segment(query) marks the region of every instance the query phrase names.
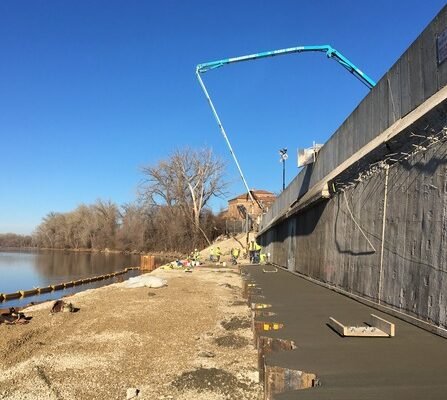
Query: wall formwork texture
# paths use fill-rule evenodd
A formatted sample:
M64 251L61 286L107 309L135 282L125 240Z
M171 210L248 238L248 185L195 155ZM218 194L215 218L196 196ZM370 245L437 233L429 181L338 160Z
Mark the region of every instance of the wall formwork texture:
M390 144L400 156L398 162L384 164L353 185L336 186L337 179L327 182L333 189L329 199L321 200L285 217L286 213L307 192L344 161L433 96L446 90L447 78L447 60L440 64L437 59L436 39L447 29L447 6L438 15L322 148L316 163L304 169L281 195L264 217L261 226L259 241L271 255L272 262L317 280L327 285L407 316L443 336L447 336L447 128L447 100L443 100L400 133L395 142L383 143L369 154L370 159L357 164L356 174L371 167L371 162L385 158ZM423 146L411 156L403 157L409 150L404 146L416 132L416 137L438 136L427 146ZM348 178L346 171L340 174L340 181ZM409 148L418 146L410 143Z

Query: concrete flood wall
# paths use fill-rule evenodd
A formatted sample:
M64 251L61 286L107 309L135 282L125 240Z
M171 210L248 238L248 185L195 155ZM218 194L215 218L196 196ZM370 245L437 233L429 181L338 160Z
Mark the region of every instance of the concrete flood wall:
M438 65L436 42L437 38L447 27L447 6L445 6L429 25L402 56L379 81L376 85L332 136L320 151L317 161L313 164L304 168L281 194L265 215L261 223L261 229L265 229L295 201L301 197L313 186L343 162L397 121L412 111L442 88L447 85L447 61Z
M282 222L262 235L260 242L270 254L273 262L345 291L418 318L442 330L447 328L447 142L442 142L405 162L396 164L375 174L368 180L358 183L354 188L335 194L332 198ZM387 186L386 209L385 204L385 186Z
M332 287L408 316L421 325L447 337L447 134L439 142L409 158L382 169L348 189L333 191L330 199L321 201L283 220L276 221L295 202L331 171L394 123L423 103L447 85L447 62L437 63L436 39L447 27L447 6L439 14L323 147L316 163L303 169L270 209L263 219L259 239L274 263L308 276ZM445 124L447 101L443 101L438 108L417 121L402 136L400 146L416 129L425 130L421 135L427 136L431 130L439 134Z

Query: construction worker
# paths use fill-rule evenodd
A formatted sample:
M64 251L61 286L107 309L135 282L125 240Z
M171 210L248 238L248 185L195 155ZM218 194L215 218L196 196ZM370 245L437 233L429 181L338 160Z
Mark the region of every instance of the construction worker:
M238 248L232 248L231 250L232 264L235 265L237 264L237 260L240 254L240 249Z
M210 254L209 259L212 263L213 262L215 261L215 250L213 246L210 250Z
M255 240L252 240L250 243L249 248L250 262L256 264L258 264L260 259L261 246L257 244Z
M198 266L200 263L200 252L196 249L195 249L193 254L193 258L194 266Z
M215 259L217 263L220 262L220 258L222 254L221 250L219 246L217 246L215 250Z

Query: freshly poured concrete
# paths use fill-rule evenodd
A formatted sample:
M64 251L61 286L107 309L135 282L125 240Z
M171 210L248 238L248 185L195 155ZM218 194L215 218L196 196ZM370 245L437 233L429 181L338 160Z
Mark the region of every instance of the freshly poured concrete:
M244 269L250 274L250 278L262 289L262 302L272 304L271 310L277 314L271 317L262 317L262 319L284 323L284 328L279 331L264 333L269 336L294 340L297 347L295 351L270 354L266 359L267 364L280 366L315 373L321 382L320 387L276 395L277 399L423 399L447 399L447 340L427 332L407 323L387 315L290 273L279 269L277 273L263 273L261 266L251 266ZM392 338L342 338L327 325L330 316L348 325L362 325L368 320L371 312L388 320L396 325L396 336Z
M390 69L323 146L314 162L304 167L270 207L262 219L257 240L272 262L361 297L417 319L435 332L447 337L447 278L447 255L446 250L447 236L447 62L438 62L437 46L439 35L447 31L447 4L410 47ZM327 198L326 188L331 192Z

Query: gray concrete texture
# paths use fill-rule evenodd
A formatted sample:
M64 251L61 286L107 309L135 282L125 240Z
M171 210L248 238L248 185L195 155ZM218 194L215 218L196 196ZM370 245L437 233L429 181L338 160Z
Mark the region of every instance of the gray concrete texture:
M406 115L447 84L447 61L437 64L436 37L447 28L447 5L354 111L322 149L316 163L305 168L281 195L263 219L259 241L271 255L271 261L345 292L410 318L416 323L447 338L447 136L442 137L442 132L446 132L447 99L445 100L388 142L365 156L355 167L364 170L375 156L384 157L383 151L402 153L414 147L414 133L423 137L441 133L441 141L408 159L397 162L386 170L382 169L345 191L334 190L330 199L322 201L286 219L268 225L293 203L341 163L398 120ZM329 183L350 178L348 170Z
M447 347L444 339L400 320L381 313L349 298L281 270L277 273L263 273L262 268L251 266L245 268L254 282L261 288L264 296L263 301L272 304L271 310L277 315L261 318L283 323L285 327L278 331L268 331L265 335L295 341L296 350L273 353L266 356L267 364L316 374L322 386L276 395L274 399L325 399L329 400L392 399L418 400L423 399L445 399L447 395L447 381L444 376L447 369ZM327 325L330 316L346 324L363 325L372 312L388 320L396 325L396 336L392 338L342 338Z
M447 28L447 6L445 6L428 26L402 56L379 81L376 85L332 136L320 151L317 161L313 164L305 167L281 194L265 215L261 224L261 229L266 228L274 219L280 215L295 201L302 196L314 185L325 177L331 171L390 126L413 110L447 84L447 61L438 65L436 45L437 36Z
M340 289L424 321L443 335L447 334L447 267L447 142L441 141L435 145L405 161L390 166L388 170L386 209L386 219L383 219L385 196L386 170L382 170L347 191L335 193L332 198L286 220L269 230L260 238L260 242L270 254L272 262Z

